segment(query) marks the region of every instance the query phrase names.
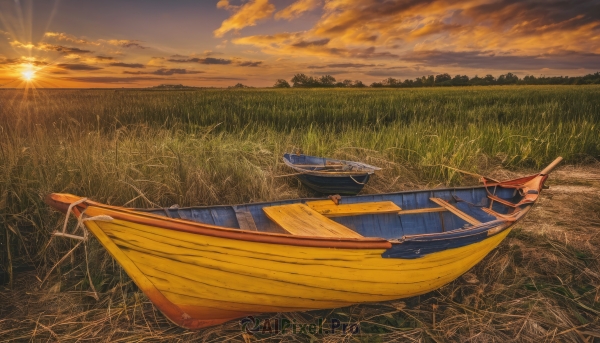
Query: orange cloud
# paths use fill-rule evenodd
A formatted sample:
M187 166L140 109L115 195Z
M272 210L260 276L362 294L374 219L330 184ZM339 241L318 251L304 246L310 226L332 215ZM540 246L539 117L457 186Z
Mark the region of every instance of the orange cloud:
M14 40L16 41L12 41L9 43L12 47L17 48L28 49L30 50L35 48L36 47L34 44L30 43L24 43Z
M600 4L588 1L574 4L563 2L544 3L527 0L520 1L506 0L405 0L393 1L367 0L327 0L322 7L322 16L312 29L303 32L245 37L232 40L237 44L251 44L261 48L264 53L284 55L297 55L301 53L308 55L371 58L383 58L415 51L492 51L496 53L526 56L535 56L556 51L600 52ZM276 18L293 19L311 6L319 6L318 0L299 0L276 14ZM368 53L374 49L393 49L398 52L386 53Z
M97 42L95 42L80 38L75 37L75 36L64 33L58 32L47 32L44 34L44 38L48 38L60 41L65 41L76 44L87 45L94 45L96 46L101 45Z
M345 47L332 45L329 38L315 39L305 33L282 33L274 35L259 35L240 38L234 40L234 44L249 44L261 47L263 52L271 54L278 54L307 57L307 56L369 59L376 58L383 59L396 58L400 56L386 51L376 51L376 47L372 46L366 47Z
M257 21L268 18L272 15L275 10L275 6L269 3L269 0L251 0L240 7L234 7L237 11L229 18L223 21L220 28L214 31L214 35L217 37L221 37L226 33L230 31L238 31L247 26L255 26ZM228 1L224 0L220 0L217 5L218 8L231 8Z
M298 0L280 11L276 13L275 18L278 19L284 19L291 20L296 18L300 16L304 13L308 11L312 10L316 8L321 4L321 0Z
M112 39L104 42L108 43L108 44L120 47L129 48L134 48L145 49L148 48L140 44L142 42L135 40L118 40Z

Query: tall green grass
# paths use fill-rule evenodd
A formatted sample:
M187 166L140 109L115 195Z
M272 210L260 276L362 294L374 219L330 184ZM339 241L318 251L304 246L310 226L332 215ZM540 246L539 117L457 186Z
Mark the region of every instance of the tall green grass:
M43 195L52 192L69 192L113 204L133 206L206 205L270 200L311 195L292 178L279 177L290 172L279 162L283 152L301 150L306 153L361 160L386 168L368 185L367 192L392 191L410 187L412 183L459 184L463 176L443 166L481 173L499 164L508 169L539 168L561 154L570 164L600 157L600 86L552 87L476 87L465 89L363 89L146 91L136 90L36 90L27 92L11 90L0 91L0 260L0 265L9 272L9 265L27 262L45 265L46 259L54 260L62 248L46 244L61 218L42 203Z

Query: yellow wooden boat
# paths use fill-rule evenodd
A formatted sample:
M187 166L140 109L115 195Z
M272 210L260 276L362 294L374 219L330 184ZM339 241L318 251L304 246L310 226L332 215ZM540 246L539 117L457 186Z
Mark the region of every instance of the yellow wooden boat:
M85 218L84 225L113 256L138 286L165 316L181 327L196 329L263 312L282 312L341 307L356 303L384 301L427 293L451 282L479 262L507 236L511 226L528 212L537 199L549 172L560 162L560 157L538 174L503 182L484 181L483 186L323 199L307 199L229 206L138 210L106 205L68 194L50 194L45 201L55 208Z

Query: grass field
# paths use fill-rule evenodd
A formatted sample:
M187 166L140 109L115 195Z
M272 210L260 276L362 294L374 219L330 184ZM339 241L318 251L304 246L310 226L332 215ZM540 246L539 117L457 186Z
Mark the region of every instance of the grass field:
M597 180L600 151L600 86L509 86L420 89L277 90L271 89L166 91L132 90L0 90L0 269L7 284L0 291L0 301L9 305L0 307L0 340L34 335L40 339L73 341L94 334L100 340L185 340L193 338L219 341L221 336L242 339L234 323L192 334L170 326L147 302L95 241L88 249L92 282L100 293L100 300L91 299L83 249L76 251L53 272L40 288L41 280L75 243L49 238L65 219L42 203L44 194L64 191L107 203L134 207L210 205L265 201L314 195L300 186L280 160L287 150L357 160L385 168L367 186L364 192L375 193L445 185L474 184L477 180L451 168L503 178L536 170L560 155L580 174L562 173L561 186L592 188L583 195L573 192L575 198L546 218L540 209L495 252L466 276L437 291L422 297L378 305L363 305L335 311L370 326L382 335L353 338L364 341L442 340L502 341L516 336L525 341L554 340L576 341L593 337L600 313L600 259L598 252L600 225ZM542 224L532 217L561 230L529 230ZM290 314L293 318L312 318L325 313ZM291 335L278 338L302 341L311 338ZM329 337L333 342L351 338Z

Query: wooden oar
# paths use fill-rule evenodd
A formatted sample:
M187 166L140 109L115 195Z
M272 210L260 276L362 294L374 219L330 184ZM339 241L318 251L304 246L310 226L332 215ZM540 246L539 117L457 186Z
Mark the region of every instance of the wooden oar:
M544 176L549 174L563 159L563 158L559 156L550 164L540 172L540 175Z

